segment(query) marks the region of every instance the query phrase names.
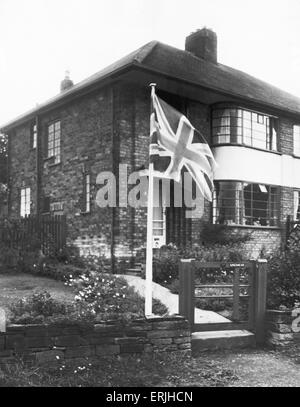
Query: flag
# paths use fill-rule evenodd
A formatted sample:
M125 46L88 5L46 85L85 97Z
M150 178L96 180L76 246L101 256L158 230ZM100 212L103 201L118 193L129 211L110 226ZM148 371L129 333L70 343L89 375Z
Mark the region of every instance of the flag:
M174 180L179 183L181 179L181 171L184 166L187 169L205 198L212 202L213 180L213 175L216 164L212 153L204 137L196 130L185 116L169 105L157 96L153 86L151 95L152 99L152 110L150 121L150 160L153 164L154 170L154 175L163 178L169 178Z

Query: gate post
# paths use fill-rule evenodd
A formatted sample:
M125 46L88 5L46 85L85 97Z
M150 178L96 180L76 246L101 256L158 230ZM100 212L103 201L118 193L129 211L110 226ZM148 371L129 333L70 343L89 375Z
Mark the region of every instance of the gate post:
M179 266L179 314L183 316L188 320L190 324L191 330L193 329L194 321L194 270L192 266L192 260L190 259L188 260L181 260Z
M257 260L254 275L254 326L256 338L256 342L259 344L263 344L265 340L265 318L266 310L267 288L267 273L268 267L267 260L261 259Z

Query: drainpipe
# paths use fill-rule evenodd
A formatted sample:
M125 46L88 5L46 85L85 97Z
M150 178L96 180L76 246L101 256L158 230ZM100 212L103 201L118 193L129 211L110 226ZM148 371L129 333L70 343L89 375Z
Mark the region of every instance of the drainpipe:
M36 211L39 218L41 211L41 204L40 200L41 194L41 136L40 121L38 115L36 115L35 120L37 133L36 148Z

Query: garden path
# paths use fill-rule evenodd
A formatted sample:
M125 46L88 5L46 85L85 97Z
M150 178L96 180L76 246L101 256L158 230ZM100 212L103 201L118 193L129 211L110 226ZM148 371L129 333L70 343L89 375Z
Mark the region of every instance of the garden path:
M154 282L153 283L153 297L159 300L168 307L170 314L178 314L178 295L170 292L170 290ZM195 311L195 323L210 323L225 322L229 322L229 320L215 312L203 310L196 308ZM144 297L145 289L145 280L140 277L131 275L121 275L119 276L125 278L129 285L134 287L137 292Z

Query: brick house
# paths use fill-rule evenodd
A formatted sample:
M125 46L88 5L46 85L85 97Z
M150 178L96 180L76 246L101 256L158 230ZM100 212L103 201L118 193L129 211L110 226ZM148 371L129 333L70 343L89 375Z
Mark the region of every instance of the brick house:
M62 83L60 94L3 126L1 131L9 136L9 216L50 213L67 215L69 240L76 244L84 254L89 251L111 258L134 255L145 247L146 235L146 209L129 207L99 208L94 201L97 192L96 177L102 171L111 171L118 175L119 164L127 164L128 174L148 164L150 101L149 83L156 82L159 96L185 114L211 145L219 166L216 173L213 205L207 201L202 219L186 219L184 208L162 208L156 215L161 226L157 232L158 245L171 242L178 244L201 242L201 228L204 221L229 225L230 231L251 232L251 240L245 244L248 252L256 256L263 246L269 252L280 246L287 214L297 219L299 215L300 167L300 99L246 74L217 62L217 38L214 32L204 28L186 37L186 50L180 50L156 41L151 42L78 84L73 84L67 75Z

